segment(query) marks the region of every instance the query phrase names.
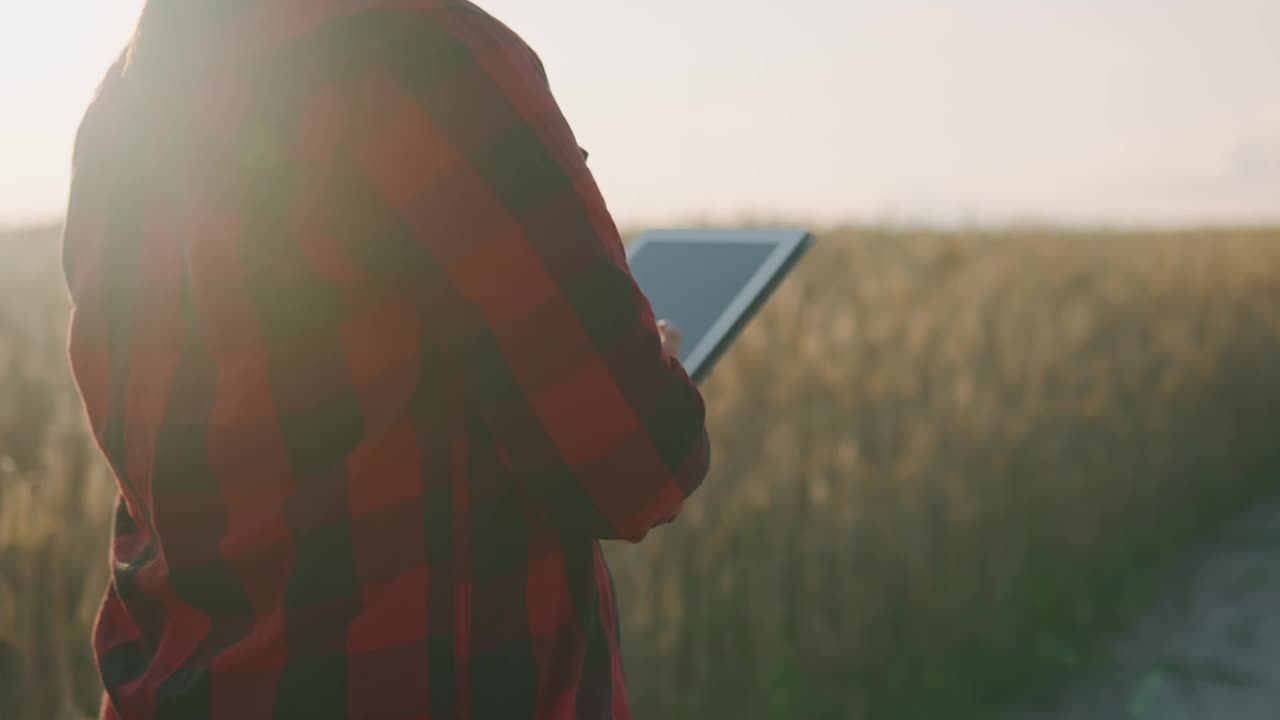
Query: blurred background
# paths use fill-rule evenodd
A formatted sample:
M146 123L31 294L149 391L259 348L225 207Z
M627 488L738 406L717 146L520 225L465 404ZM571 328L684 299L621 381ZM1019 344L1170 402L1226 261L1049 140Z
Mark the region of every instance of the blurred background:
M1270 0L976 0L833 3L816 0L656 0L648 1L481 2L536 48L620 225L803 223L821 241L706 383L718 466L681 521L638 547L610 548L621 594L628 668L638 718L977 718L1090 665L1096 637L1133 620L1160 590L1151 569L1170 553L1279 490L1280 362L1280 4ZM140 0L44 0L0 6L0 716L19 720L86 715L98 698L87 633L106 581L106 537L114 486L88 440L65 362L66 295L59 269L59 230L75 128L98 80L133 28Z

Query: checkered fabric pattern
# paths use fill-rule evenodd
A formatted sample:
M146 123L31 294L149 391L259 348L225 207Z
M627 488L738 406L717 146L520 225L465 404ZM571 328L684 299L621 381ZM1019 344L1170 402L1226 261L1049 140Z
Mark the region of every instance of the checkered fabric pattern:
M236 0L234 10L180 57L146 52L146 36L110 70L79 129L64 244L64 268L74 305L68 353L94 435L119 482L109 584L92 638L106 691L101 717L139 720L292 718L627 719L614 595L600 540L638 541L676 513L706 475L709 458L702 397L680 365L662 349L653 312L629 273L618 232L534 55L511 30L466 1Z

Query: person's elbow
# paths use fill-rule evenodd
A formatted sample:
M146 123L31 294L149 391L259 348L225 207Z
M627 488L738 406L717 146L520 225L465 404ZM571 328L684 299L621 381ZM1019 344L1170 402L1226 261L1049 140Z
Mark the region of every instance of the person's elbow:
M673 522L679 514L684 504L701 486L710 468L710 442L705 426L699 424L696 432L690 433L683 443L687 449L677 460L674 467L656 477L650 472L647 477L626 477L617 479L634 486L654 485L654 481L660 479L648 502L617 512L610 522L613 538L635 544L642 542L653 529ZM646 472L641 465L635 465L635 472Z

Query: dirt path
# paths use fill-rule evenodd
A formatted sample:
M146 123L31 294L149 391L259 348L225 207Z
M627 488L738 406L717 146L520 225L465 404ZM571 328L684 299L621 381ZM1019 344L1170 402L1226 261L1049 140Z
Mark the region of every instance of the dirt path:
M1280 496L1252 509L1216 538L1188 554L1185 574L1129 635L1115 639L1110 661L1066 691L1054 708L1020 708L1000 716L999 720L1272 720L1280 717Z

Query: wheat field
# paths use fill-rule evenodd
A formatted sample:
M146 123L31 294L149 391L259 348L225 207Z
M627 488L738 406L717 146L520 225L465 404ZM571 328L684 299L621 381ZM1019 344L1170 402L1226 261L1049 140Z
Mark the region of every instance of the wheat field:
M820 231L817 245L706 383L716 468L679 522L654 534L643 545L610 547L622 608L627 669L637 718L965 719L1090 662L1096 633L1124 621L1153 592L1148 568L1171 549L1277 488L1280 468L1280 230L1190 230L1177 232L945 231L839 228ZM55 228L0 235L0 707L5 718L31 720L89 713L99 693L87 646L88 629L106 580L105 543L113 486L87 439L63 357L66 307Z

